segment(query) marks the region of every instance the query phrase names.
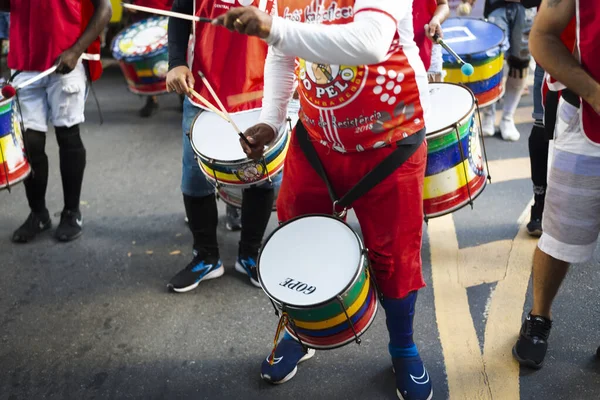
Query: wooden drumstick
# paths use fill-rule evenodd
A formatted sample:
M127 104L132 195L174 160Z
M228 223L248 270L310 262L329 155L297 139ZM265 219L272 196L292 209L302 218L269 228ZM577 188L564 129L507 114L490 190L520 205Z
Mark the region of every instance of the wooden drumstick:
M203 73L199 70L198 73L204 84L207 88L219 106L222 112L226 117L228 121L236 131L242 140L250 147L252 147L252 145L239 128L231 118L231 117L215 92Z
M202 17L169 11L154 8L135 5L126 3L122 3L123 8L125 8L145 12L152 13L165 16L183 19L198 22L204 22L211 23L213 20L210 18Z
M193 89L190 89L190 93L197 99L213 112L223 119L228 122L230 122L226 115L225 115L207 100Z

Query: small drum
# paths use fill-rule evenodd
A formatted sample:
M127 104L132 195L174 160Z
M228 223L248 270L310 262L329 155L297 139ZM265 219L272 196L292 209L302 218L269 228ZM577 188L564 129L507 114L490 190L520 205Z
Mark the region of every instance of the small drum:
M309 347L317 349L331 349L343 346L355 340L360 343L359 337L369 328L375 317L378 305L376 288L371 282L367 253L360 238L346 223L335 217L326 215L308 215L291 220L277 228L266 241L258 259L258 276L263 289L278 311L284 312L287 317L285 328L289 333Z
M487 161L482 137L475 119L476 106L474 97L471 91L460 85L447 83L429 83L431 109L435 111L427 122L427 136L428 154L424 185L424 212L427 218L442 216L457 210L472 202L485 188L487 175Z
M25 156L23 140L22 137L21 126L17 117L16 108L15 97L11 97L13 98L0 100L0 189L5 189L27 178L31 172L31 168Z
M153 17L135 23L118 34L113 41L112 49L113 57L118 61L131 92L143 95L154 95L166 93L166 77L168 70L167 27L168 17Z
M470 76L465 76L461 71L461 66L454 57L443 49L443 66L446 73L445 82L464 84L471 89L478 101L479 107L484 107L498 101L504 93L503 72L504 54L502 50L502 44L504 40L504 34L501 28L492 23L472 18L450 18L442 24L444 40L464 61L472 64L475 72Z
M236 208L242 209L243 189L237 187L231 186L221 186L218 190L218 194L219 198L223 200L227 204ZM274 192L274 201L272 210L276 212L276 199L277 199L283 174L283 171L272 177L275 194Z

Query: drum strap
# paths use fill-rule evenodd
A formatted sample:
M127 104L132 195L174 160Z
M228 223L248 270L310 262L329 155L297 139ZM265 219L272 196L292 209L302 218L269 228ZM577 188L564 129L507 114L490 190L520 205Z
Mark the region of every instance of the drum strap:
M328 188L329 194L335 206L344 209L348 209L358 199L367 193L397 169L416 152L425 139L426 129L424 128L415 134L401 140L396 143L397 148L384 159L372 170L368 173L353 187L341 198L338 197L326 174L324 168L303 124L299 121L296 126L295 133L297 136L299 144L308 161L316 172L323 180Z

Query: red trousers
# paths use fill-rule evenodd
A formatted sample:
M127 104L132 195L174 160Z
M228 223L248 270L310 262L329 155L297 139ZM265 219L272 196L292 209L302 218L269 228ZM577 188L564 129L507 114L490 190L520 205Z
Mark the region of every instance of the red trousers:
M358 219L378 285L384 296L391 298L402 298L412 291L418 290L425 286L422 274L421 250L423 219L423 184L426 165L427 146L425 141L421 146L402 166L367 193L360 198L352 205ZM284 222L295 217L313 213L332 214L332 203L326 185L309 163L298 144L294 130L284 166L284 175L277 202L278 221ZM338 196L342 197L365 175L396 148L389 147L357 153L344 154L330 150L318 143L313 143L329 179Z

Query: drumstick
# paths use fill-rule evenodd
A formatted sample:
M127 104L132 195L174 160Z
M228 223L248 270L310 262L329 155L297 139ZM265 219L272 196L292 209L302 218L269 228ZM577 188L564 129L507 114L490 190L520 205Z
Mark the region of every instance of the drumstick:
M212 23L210 22L214 21L210 18L202 17L169 11L154 8L135 5L126 3L122 3L122 7L126 8L156 14L171 17L189 20L191 21Z
M193 89L190 89L190 93L197 99L201 102L208 108L220 117L229 122L228 118L219 110L206 99L198 93Z
M236 131L242 140L250 147L252 147L252 145L239 128L231 118L231 117L222 103L218 97L210 84L203 73L199 70L198 73L204 84L207 88L219 106L222 112L227 118L227 119Z
M473 66L469 63L466 63L459 55L455 53L445 41L436 33L433 37L434 41L439 44L458 61L461 66L461 71L464 75L469 76L473 74L474 70Z

